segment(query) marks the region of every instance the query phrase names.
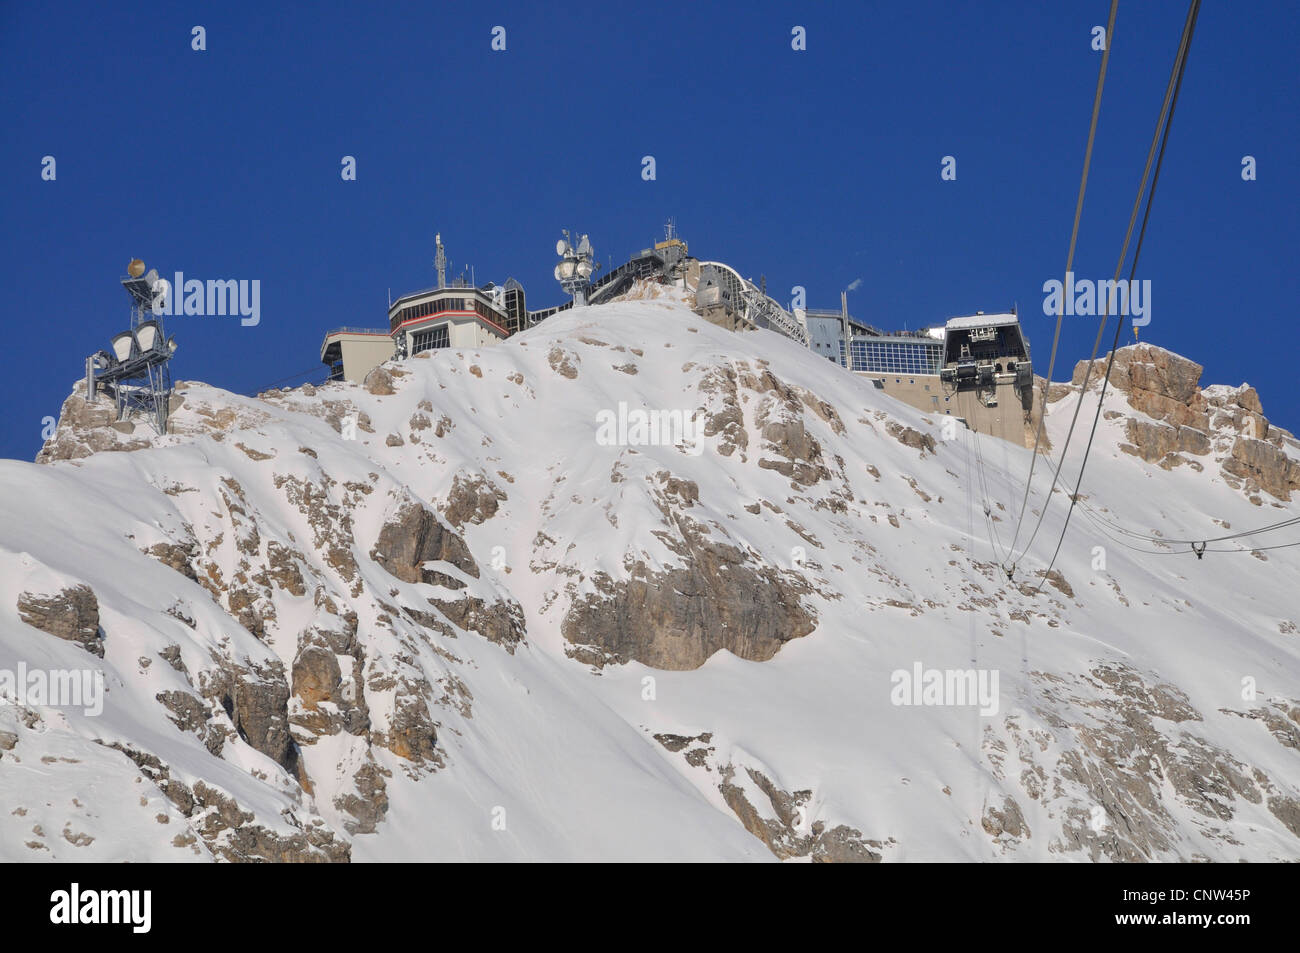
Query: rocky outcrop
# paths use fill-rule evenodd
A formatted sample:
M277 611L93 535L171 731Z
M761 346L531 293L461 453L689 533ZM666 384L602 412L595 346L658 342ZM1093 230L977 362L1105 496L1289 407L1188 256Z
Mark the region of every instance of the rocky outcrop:
M1233 442L1230 456L1223 464L1223 470L1227 473L1246 480L1248 490L1256 486L1280 500L1287 501L1291 499L1291 493L1300 489L1300 460L1291 457L1278 447L1263 440L1240 437Z
M716 652L724 649L751 661L769 660L788 641L811 633L816 619L799 601L804 585L797 575L783 573L769 565L755 565L737 548L691 534L684 567L654 573L640 559L629 566L630 578L619 583L602 573L593 577L595 591L575 600L563 620L562 633L570 643L598 650L576 653L579 658L597 665L634 660L658 669L680 670L697 668Z
M821 444L807 428L804 421L805 399L812 396L802 389L786 384L764 366L757 373L744 366L739 376L739 386L762 395L755 413L755 420L763 439L762 450L777 457L764 456L758 463L760 468L774 470L789 478L797 486L808 487L831 476L825 461ZM808 399L809 404L830 420L834 410L821 402ZM837 414L832 419L842 427Z
M1161 348L1144 344L1117 349L1110 377L1111 387L1126 396L1127 403L1143 416L1124 419L1125 441L1118 449L1169 470L1184 463L1198 469L1204 466L1195 458L1213 455L1229 484L1244 491L1256 503L1260 490L1286 502L1300 486L1300 460L1286 452L1289 435L1268 423L1256 390L1248 385L1199 387L1203 366ZM1088 388L1097 389L1105 369L1105 357L1095 363ZM1079 362L1074 371L1073 386L1082 385L1088 364ZM1108 410L1107 418L1119 416Z
M1146 344L1117 349L1110 375L1110 387L1126 394L1130 406L1152 418L1177 427L1187 426L1203 431L1208 429L1205 400L1200 391L1199 382L1203 369L1201 365L1161 348ZM1089 382L1089 388L1098 387L1105 372L1107 355L1094 364ZM1082 385L1088 362L1078 362L1071 381L1076 386Z
M1179 427L1132 418L1128 418L1125 423L1127 444L1120 444L1121 451L1135 455L1148 462L1157 463L1165 469L1169 469L1187 461L1180 453L1203 455L1210 452L1211 444L1207 433L1188 427Z
M217 702L225 710L240 738L250 746L279 764L293 776L297 770L297 751L290 733L288 710L290 691L282 665L279 661L242 666L217 657L218 667L200 675L200 685L204 696Z
M312 529L312 544L316 552L322 555L325 563L350 585L350 595L357 596L361 591L361 583L353 547L352 512L359 500L370 492L368 485L346 484L340 494L339 484L324 473L317 481L277 473L273 480L275 486L284 493L286 500L298 509L306 519Z
M186 691L171 690L158 693L155 698L169 713L168 717L179 730L195 734L200 737L214 754L219 754L225 736L219 731L209 732L209 708L202 699Z
M1031 833L1024 819L1019 806L1013 798L1005 798L1000 808L994 805L987 805L980 824L988 835L996 840L1004 843L1009 840L1031 837Z
M934 439L931 435L921 433L910 427L906 427L891 420L887 425L887 432L905 446L920 450L923 457L928 452L933 453L936 445Z
M824 821L812 819L809 813L814 794L811 790L785 791L758 769L730 762L716 763L712 732L691 736L664 732L653 734L654 740L671 753L680 753L692 768L702 769L720 778L717 788L724 801L748 831L760 840L780 859L805 857L816 863L872 863L881 861L883 844L865 839L859 830L843 825L829 827Z
M36 457L36 463L47 464L61 460L81 459L97 452L138 450L151 446L152 431L143 425L139 428L129 422L118 425L116 419L116 403L102 396L93 403L86 401L84 383L80 383L64 403L54 433L46 442Z
M698 390L709 402L711 406L705 416L703 432L704 437L718 437L716 444L717 452L724 456L729 456L739 450L741 460L745 459L744 452L748 449L749 437L738 393L739 377L735 368L728 366L703 368L696 384Z
M18 613L23 622L54 637L79 644L87 651L101 658L105 655L100 631L98 600L89 585L81 584L63 589L52 595L21 592L17 601Z
M369 372L364 379L362 386L370 394L382 396L389 396L394 395L393 378L388 368L380 364Z
M370 727L369 712L364 696L363 655L360 645L353 639L341 644L336 634L310 627L300 635L298 651L291 667L292 698L288 710L289 723L297 730L293 736L302 744L313 744L321 735L335 735L342 731L363 736Z
M437 765L443 763L436 749L437 741L437 727L430 712L425 696L428 690L427 682L420 681L400 686L386 731L376 731L373 737L374 743L386 748L398 757L419 764L431 763Z
M382 527L370 555L395 577L407 583L433 582L432 571L424 568L426 562L446 561L475 579L479 576L479 568L461 537L443 525L436 515L417 501L407 499Z
M1233 844L1232 826L1211 826L1232 821L1244 805L1263 806L1285 823L1284 782L1206 741L1198 729L1204 719L1181 690L1118 662L1096 663L1086 675L1069 677L1036 673L1044 699L1037 712L1040 727L1025 731L1014 716L1004 720L1003 731L1010 744L994 739L992 727L986 728L984 751L996 779L1020 777L1022 789L1060 826L1048 849L1055 853L1083 853L1090 859L1128 862L1157 860L1183 851L1176 811L1188 810L1204 819L1203 834ZM1008 850L1032 836L1020 806L1010 796L987 803L981 825L1000 846Z
M371 758L353 775L355 793L348 792L335 798L334 807L350 815L352 820L343 822L344 829L351 834L373 833L387 814L389 807L386 778L391 776L391 772L381 767Z
M576 379L578 375L577 367L574 362L577 356L556 345L552 347L548 353L548 363L555 372L566 379Z
M193 845L197 835L217 860L236 863L346 863L351 861L351 845L338 837L318 816L304 823L289 811L283 816L292 831L274 830L259 822L255 814L246 810L229 794L201 780L190 785L172 776L170 767L156 755L116 742L99 742L124 754L155 784L189 821L192 833L179 833L173 843L177 846Z
M512 655L516 645L524 640L526 628L522 607L518 603L499 601L491 604L474 597L464 597L457 601L430 599L429 602L458 626L467 631L475 632L489 641L501 645Z
M507 495L495 484L480 473L456 473L445 505L442 509L443 514L451 525L459 529L466 523L481 524L495 515L501 503L507 501Z
M814 862L876 863L881 860L881 844L865 840L860 831L841 824L828 830L824 822L811 820L805 813L813 792L806 790L786 793L761 773L751 767L744 770L755 789L755 800L766 801L774 817L765 817L758 806L751 802L743 786L733 782L737 775L735 766L729 764L722 768L723 781L719 786L723 799L748 831L763 842L777 858L808 857Z
M189 538L182 542L168 541L157 543L145 550L146 554L193 581L199 581L194 568L194 560L200 555L198 545L191 534Z

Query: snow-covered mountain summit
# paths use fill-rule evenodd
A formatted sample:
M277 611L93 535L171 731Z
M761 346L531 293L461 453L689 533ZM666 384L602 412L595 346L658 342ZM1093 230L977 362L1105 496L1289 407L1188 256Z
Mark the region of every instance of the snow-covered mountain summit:
M1299 517L1300 447L1269 425L1251 388L1200 387L1197 365L1150 346L1120 351L1077 510L1053 573L1036 592L1069 503L1058 490L1013 579L1003 572L1031 453L912 409L776 334L721 331L668 297L570 310L490 350L427 352L377 369L364 385L334 384L244 398L199 383L180 384L168 436L122 433L74 391L40 465L0 462L0 671L103 673L102 707L27 703L0 707L1 858L375 860L380 859L671 858L863 860L996 859L1294 859L1300 856L1300 634L1297 630L1300 548L1262 549L1297 538L1297 528L1213 545L1201 560L1181 544ZM1048 436L1059 447L1078 401L1085 429L1097 396L1079 377L1049 393ZM1052 473L1040 460L1022 546L1044 502Z

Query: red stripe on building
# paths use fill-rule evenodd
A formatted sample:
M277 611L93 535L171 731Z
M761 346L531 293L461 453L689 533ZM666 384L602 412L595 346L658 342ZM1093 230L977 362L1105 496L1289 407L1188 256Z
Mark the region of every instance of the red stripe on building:
M502 334L508 336L508 332L505 328L486 318L481 314L475 311L444 311L418 318L409 319L401 324L390 333L394 333L411 324L432 322L448 316L470 316L478 319L502 332Z

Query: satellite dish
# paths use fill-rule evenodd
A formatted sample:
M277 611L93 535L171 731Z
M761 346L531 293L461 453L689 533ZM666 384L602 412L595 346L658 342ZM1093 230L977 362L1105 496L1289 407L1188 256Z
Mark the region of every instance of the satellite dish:
M127 270L130 277L137 278L144 274L145 269L145 265L143 261L137 258L130 261Z
M141 353L153 350L159 341L159 328L157 322L150 320L142 323L136 330L136 338Z
M134 337L130 331L123 331L114 336L111 342L111 346L114 354L119 362L125 362L131 358L134 344Z
M554 271L554 276L557 281L562 280L561 269L561 263L555 266Z
M589 255L593 251L587 235L584 234L581 239L578 248L578 255Z
M562 256L566 255L568 246L564 239L559 239L556 244L556 254Z

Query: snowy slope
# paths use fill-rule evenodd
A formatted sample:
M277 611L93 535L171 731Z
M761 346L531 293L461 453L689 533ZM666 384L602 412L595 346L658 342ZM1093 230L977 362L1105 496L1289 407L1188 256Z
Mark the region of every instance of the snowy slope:
M104 452L45 465L0 463L0 668L102 669L109 691L99 716L71 708L0 707L1 853L3 859L966 859L1294 859L1300 856L1299 547L1257 553L1137 552L1102 532L1107 522L1172 538L1204 538L1300 515L1300 505L1236 486L1213 461L1167 469L1124 452L1126 420L1142 415L1112 390L1083 485L1088 510L1076 510L1051 583L1034 593L1067 509L1059 491L1012 581L998 567L1023 491L1031 453L918 412L775 334L724 332L670 298L567 311L491 350L431 352L384 368L367 382L243 398L200 384L184 385L174 433L130 452ZM966 705L895 705L892 673L922 668L997 671L997 713ZM52 596L81 584L94 591L104 659L22 622L23 593ZM701 411L703 447L605 445L597 415L626 408ZM1048 435L1059 448L1080 391L1068 388L1049 406ZM1035 519L1052 475L1041 459L1029 505ZM1258 546L1297 538L1296 527L1259 538Z

